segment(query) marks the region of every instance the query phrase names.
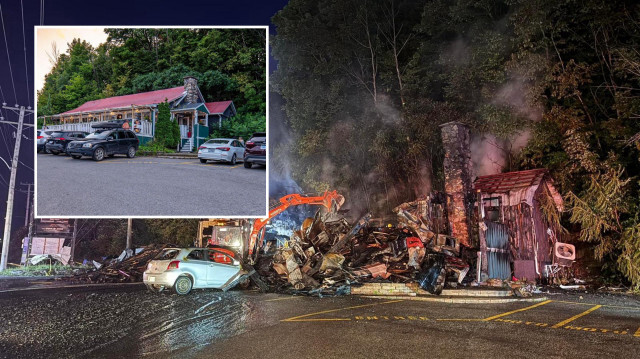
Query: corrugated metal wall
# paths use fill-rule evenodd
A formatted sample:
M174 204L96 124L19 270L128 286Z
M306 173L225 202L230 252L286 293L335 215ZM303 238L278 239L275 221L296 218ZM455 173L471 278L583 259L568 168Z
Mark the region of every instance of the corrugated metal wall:
M507 279L511 279L511 271L509 255L509 238L506 226L503 224L492 222L484 222L487 226L486 237L488 251L487 256L488 274L490 278Z

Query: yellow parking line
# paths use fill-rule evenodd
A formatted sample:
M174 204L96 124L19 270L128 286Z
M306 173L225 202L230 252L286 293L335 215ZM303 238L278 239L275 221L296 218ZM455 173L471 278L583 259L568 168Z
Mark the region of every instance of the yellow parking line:
M392 301L388 301L376 303L361 305L335 309L328 310L307 314L293 317L281 320L281 321L285 322L304 321L337 321L352 320L349 318L333 318L311 319L302 319L309 317L321 314L329 313L343 310L354 309L385 304L394 303L404 301L402 300L394 300Z
M552 326L552 328L559 328L573 321L594 311L601 307L601 305L596 305L591 308L583 312L565 320L558 323Z
M548 301L541 302L528 307L523 308L512 311L507 312L492 316L484 319L484 321L489 321L505 316L524 311L548 304L552 302L552 300L546 300Z
M485 321L485 319L481 319L465 318L444 318L442 319L436 319L436 321Z
M634 337L640 337L640 326L634 334Z
M289 297L277 298L265 300L265 302L276 301L284 300L297 299L302 298L300 297L293 296Z

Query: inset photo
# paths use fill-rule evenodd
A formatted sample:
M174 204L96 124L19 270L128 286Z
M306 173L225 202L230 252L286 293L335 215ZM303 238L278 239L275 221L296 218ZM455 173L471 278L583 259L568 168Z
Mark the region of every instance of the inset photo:
M37 217L258 217L267 215L267 109L268 63L267 26L190 28L184 27L65 27L35 26L35 82L37 93L37 130L35 213Z

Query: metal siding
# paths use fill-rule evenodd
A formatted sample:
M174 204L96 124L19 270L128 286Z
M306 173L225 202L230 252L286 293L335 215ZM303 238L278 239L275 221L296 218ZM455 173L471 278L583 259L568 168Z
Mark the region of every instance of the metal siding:
M488 267L488 272L489 278L507 279L511 279L511 269L509 255L509 238L506 226L502 224L493 222L486 222L487 228L486 234L487 248L494 248L506 251L505 253L495 252L488 251L487 255Z

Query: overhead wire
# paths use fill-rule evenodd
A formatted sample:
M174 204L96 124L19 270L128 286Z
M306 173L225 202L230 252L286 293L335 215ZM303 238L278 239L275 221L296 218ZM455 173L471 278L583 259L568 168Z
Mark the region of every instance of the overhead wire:
M14 99L16 104L18 103L17 96L15 88L14 76L13 75L11 63L10 56L6 34L6 32L1 3L0 6L0 19L2 23L3 35L4 35L5 45L7 55L8 67L10 71L12 84L14 95Z

